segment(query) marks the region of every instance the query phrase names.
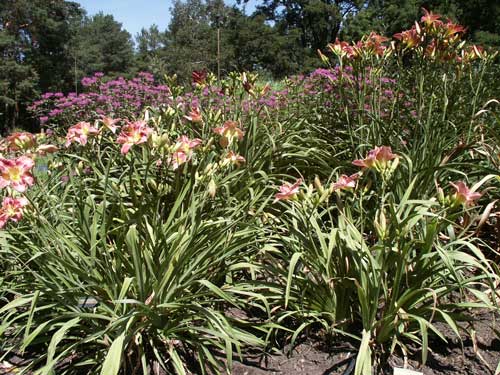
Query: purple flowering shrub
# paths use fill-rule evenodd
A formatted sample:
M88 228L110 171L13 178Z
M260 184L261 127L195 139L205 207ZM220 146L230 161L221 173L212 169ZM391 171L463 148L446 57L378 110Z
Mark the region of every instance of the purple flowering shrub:
M84 77L81 82L85 89L84 93L44 93L39 100L35 101L29 108L42 125L52 128L61 127L65 129L81 121L91 122L103 116L132 119L140 117L146 107L157 108L172 108L181 116L189 117L192 110L199 109L206 112L219 112L233 118L235 113L243 119L254 115L263 116L270 111L274 113L281 112L284 117L289 117L298 112L302 114L322 112L331 114L342 112L342 108L346 107L353 113L360 111L356 90L365 85L364 115L370 117L377 111L376 116L382 117L386 116L395 94L392 91L395 81L388 78L383 78L375 84L368 80L361 82L352 75L352 70L347 66L341 74L337 67L330 69L318 69L308 75L302 75L290 78L281 84L279 89L272 90L268 85L261 87L253 86L241 87L238 92L228 87L223 81L221 85L212 84L194 85L193 90L174 97L169 87L155 82L152 74L145 72L139 73L137 77L127 80L121 77L107 81L102 73L96 73L91 77ZM384 104L372 107L370 97L377 90L383 90Z
M171 95L170 89L165 85L156 84L151 73L141 72L135 78L127 80L122 77L111 80L105 80L103 73L96 73L91 77L82 78L81 84L86 88L84 92L77 94L73 92L67 94L46 92L40 98L28 108L39 120L41 124L50 127L62 126L65 128L81 121L92 121L103 116L109 116L123 118L133 118L139 116L146 106L158 107L168 102Z

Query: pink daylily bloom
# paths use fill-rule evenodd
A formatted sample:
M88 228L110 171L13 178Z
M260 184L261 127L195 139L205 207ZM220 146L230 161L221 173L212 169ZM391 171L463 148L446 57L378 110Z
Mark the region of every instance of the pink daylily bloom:
M122 144L121 153L124 155L128 153L130 149L133 145L138 145L147 142L149 135L153 133L153 129L147 126L146 122L142 121L138 121L134 122L129 122L123 126L119 135L117 139L117 144Z
M454 195L455 201L459 203L464 204L467 206L470 206L474 204L474 202L482 196L482 194L478 192L472 192L463 181L460 181L455 183L449 183L454 187L456 191Z
M281 186L279 188L279 193L275 194L275 201L284 200L289 200L295 198L299 191L299 188L302 183L302 179L298 179L294 184L291 184L286 182Z
M76 142L82 145L87 145L88 137L92 135L99 135L99 130L87 122L80 122L75 125L69 128L66 138L66 142L65 146L68 147L74 142Z
M223 162L225 164L229 164L227 163L233 164L239 167L241 164L246 162L245 158L242 156L233 152L234 151L229 151L225 158Z
M31 133L27 132L16 132L7 137L8 146L10 150L15 151L26 150L32 148L36 145L36 140L35 136Z
M30 157L22 156L16 159L0 159L0 188L11 186L15 190L22 193L30 186L34 184L34 179L30 172L35 163Z
M3 200L2 205L0 209L0 229L5 227L6 223L10 220L15 222L19 222L22 219L24 207L28 205L28 201L25 197L17 198L5 197Z
M352 176L348 176L344 174L340 176L337 182L333 184L332 189L333 191L338 190L345 190L353 188L357 187L356 186L356 180L360 177L357 173L355 174L350 175Z
M386 166L388 162L398 157L397 155L392 153L391 147L387 146L382 146L380 147L376 147L372 150L370 150L366 158L362 159L354 160L351 164L364 168L376 168L374 169L383 168Z
M190 140L186 135L182 135L184 136L179 137L176 143L175 148L177 150L181 149L185 151L188 151L198 147L202 143L201 139L197 138Z
M201 139L196 138L194 139L189 139L185 134L179 138L174 146L173 151L174 151L170 159L170 163L175 171L180 165L185 163L191 159L193 154L193 150L199 146L200 146L202 142Z
M187 120L194 123L199 123L203 122L201 112L199 108L197 107L192 107L190 112L186 115L183 117Z
M171 163L173 170L179 169L178 168L179 166L183 164L189 160L189 155L182 151L176 151L178 152L174 152L171 157Z
M119 127L115 124L122 120L118 118L116 119L115 119L105 116L103 116L102 120L104 127L111 131L114 135Z
M245 132L238 127L239 123L236 121L231 121L229 120L224 123L222 127L214 128L213 131L222 137L219 144L223 147L227 147L231 143L234 138L238 138L238 140L243 139Z

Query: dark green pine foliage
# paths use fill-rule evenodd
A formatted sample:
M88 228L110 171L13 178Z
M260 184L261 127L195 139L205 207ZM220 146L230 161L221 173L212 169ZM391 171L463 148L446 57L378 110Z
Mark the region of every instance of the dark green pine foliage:
M88 75L97 72L102 72L106 74L122 74L128 71L132 67L133 61L133 45L130 34L126 31L122 29L122 24L116 21L112 15L106 15L101 12L91 17L86 17L83 21L75 37L71 42L71 48L75 59L78 70L78 76Z

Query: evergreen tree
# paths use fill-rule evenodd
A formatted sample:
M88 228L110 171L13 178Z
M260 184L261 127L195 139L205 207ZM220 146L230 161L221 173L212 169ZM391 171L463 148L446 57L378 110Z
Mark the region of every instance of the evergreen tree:
M125 73L133 66L133 45L130 34L126 31L122 29L122 24L114 20L113 15L106 15L102 13L98 13L92 17L86 17L83 21L76 35L71 42L71 49L79 71L78 76L91 74L98 71L107 74Z

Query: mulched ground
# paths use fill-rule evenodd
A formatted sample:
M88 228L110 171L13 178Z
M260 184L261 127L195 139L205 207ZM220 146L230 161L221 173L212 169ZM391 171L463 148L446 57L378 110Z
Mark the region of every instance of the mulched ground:
M493 374L500 360L500 339L492 329L492 325L500 326L500 322L495 322L495 317L491 314L481 314L474 323L475 333L475 346L473 340L464 333L462 337L463 343L463 350L458 339L446 326L435 324L447 336L448 344L438 339L430 339L430 349L426 366L420 366L418 360L419 352L414 359L409 359L407 368L412 370L421 372L425 375L484 375ZM352 369L355 359L356 349L348 343L333 344L329 352L325 350L324 342L311 341L299 345L294 351L291 357L284 355L272 355L265 358L248 358L242 363L238 362L234 364L233 375L276 375L280 374L293 375L347 375L353 373ZM404 367L403 358L393 357L389 360L390 365L379 374L393 374L393 367Z

